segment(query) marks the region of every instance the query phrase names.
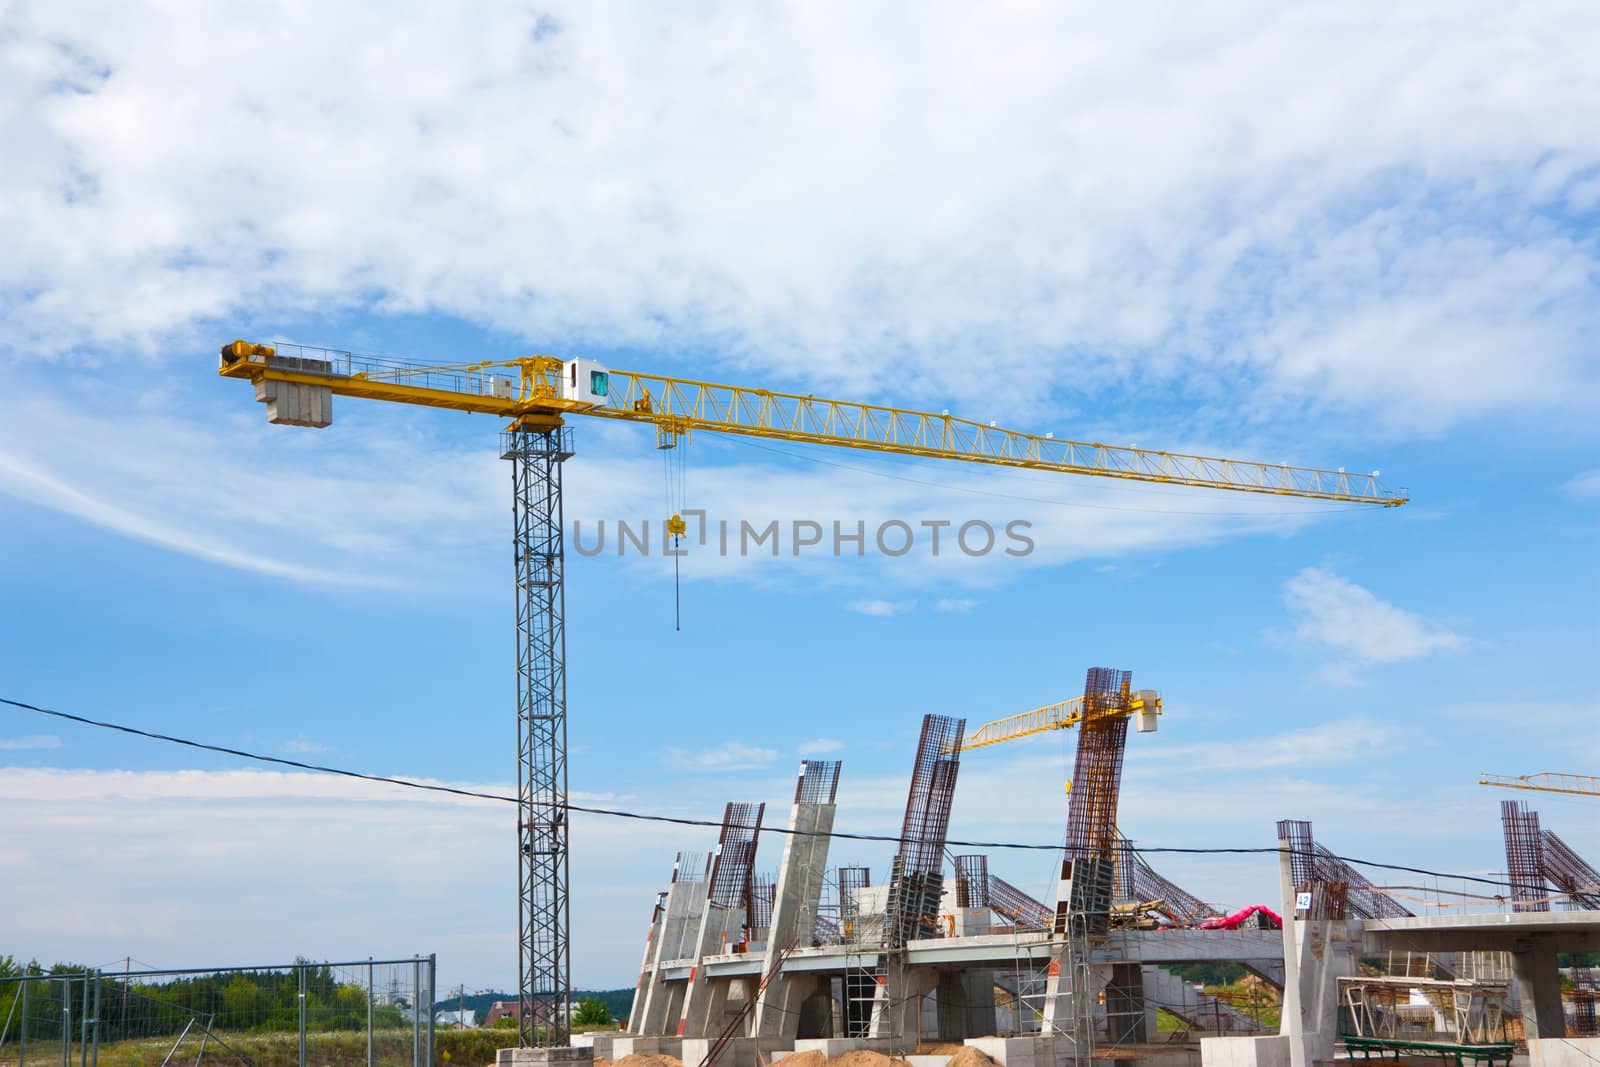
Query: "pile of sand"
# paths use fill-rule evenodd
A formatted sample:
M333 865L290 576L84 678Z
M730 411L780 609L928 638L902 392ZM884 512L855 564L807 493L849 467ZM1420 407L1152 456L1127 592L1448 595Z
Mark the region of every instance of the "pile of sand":
M614 1061L597 1058L594 1062L595 1067L683 1067L682 1061L670 1055L658 1053L648 1053L644 1054L630 1054Z
M783 1057L778 1063L783 1067L823 1067L827 1062L825 1055L816 1049L803 1052L796 1053Z
M870 1050L853 1050L835 1057L828 1061L830 1067L910 1067L907 1061Z
M963 1046L949 1059L949 1067L998 1067L997 1061L978 1049L968 1046Z

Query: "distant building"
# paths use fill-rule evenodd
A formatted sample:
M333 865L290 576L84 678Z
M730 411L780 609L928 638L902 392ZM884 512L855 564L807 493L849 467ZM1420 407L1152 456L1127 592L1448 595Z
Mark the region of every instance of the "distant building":
M489 1027L494 1026L499 1020L508 1018L521 1021L520 1000L497 1000L492 1003L482 1025ZM533 1006L535 1025L541 1025L549 1014L549 1005L542 1001L535 1001ZM564 1008L560 1017L565 1018L568 1013Z
M434 1016L435 1026L445 1026L459 1028L477 1027L476 1011L472 1009L437 1011Z

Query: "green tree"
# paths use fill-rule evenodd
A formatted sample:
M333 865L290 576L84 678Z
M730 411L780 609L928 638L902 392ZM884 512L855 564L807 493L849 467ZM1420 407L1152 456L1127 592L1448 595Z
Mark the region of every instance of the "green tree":
M615 1025L615 1020L610 1011L599 998L590 996L580 1000L577 1010L573 1015L572 1024L574 1028L586 1027L591 1028Z

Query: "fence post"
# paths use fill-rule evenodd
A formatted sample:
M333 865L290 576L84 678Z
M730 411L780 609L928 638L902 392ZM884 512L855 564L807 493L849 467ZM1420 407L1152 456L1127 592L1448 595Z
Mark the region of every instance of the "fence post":
M27 1027L27 999L28 989L31 984L31 978L25 973L28 968L24 967L24 973L21 985L21 1013L19 1035L19 1048L18 1067L25 1067L26 1063Z
M62 1067L71 1067L71 1057L70 1053L71 1037L70 1017L71 1011L71 979L63 976L60 980L62 991Z
M433 1067L435 1052L435 1016L434 1007L437 999L436 994L436 954L431 953L428 959L428 1012L426 1060L426 1067ZM458 1027L464 1024L458 1019Z
M87 1067L88 1063L89 1028L90 1020L89 972L85 971L83 978L83 992L80 1025L80 1040L79 1059L80 1067Z
M421 1067L420 1048L421 1030L420 1032L421 988L420 958L413 957L413 966L412 1012L413 1016L413 1056L412 1067Z
M307 1019L307 987L305 963L298 963L296 968L298 977L298 1059L299 1067L306 1067L307 1061L307 1041L306 1037Z
M366 1067L373 1067L374 1040L373 1027L373 1003L375 995L374 980L374 967L371 957L369 957L367 991L367 1030Z
M92 1032L92 1046L90 1056L90 1067L97 1067L98 1059L98 1044L100 1032L101 992L102 981L100 974L95 971L93 1007L94 1015L94 1026Z

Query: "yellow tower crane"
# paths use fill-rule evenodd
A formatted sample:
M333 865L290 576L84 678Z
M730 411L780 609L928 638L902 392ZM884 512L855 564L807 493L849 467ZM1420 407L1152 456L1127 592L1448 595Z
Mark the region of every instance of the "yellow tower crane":
M960 742L962 751L1019 739L1041 733L1075 727L1084 721L1084 697L1076 697L987 722L971 732ZM1152 690L1140 690L1131 693L1127 704L1109 708L1101 714L1133 717L1137 733L1154 732L1157 726L1156 717L1163 714L1160 695Z
M1389 491L1371 474L1252 462L1069 440L1012 431L952 416L612 369L592 360L541 356L434 365L360 356L346 351L236 341L221 346L220 376L251 381L271 423L316 427L331 425L335 395L504 417L500 454L513 463L519 730L519 955L520 1041L561 1044L570 996L565 653L561 463L573 453L567 416L582 415L650 424L664 449L697 430L1071 474L1391 507L1406 503L1406 493ZM668 529L682 535L683 518L673 515Z
M1600 777L1554 772L1542 772L1530 775L1514 776L1490 774L1486 772L1480 775L1479 784L1484 785L1547 792L1600 797Z

